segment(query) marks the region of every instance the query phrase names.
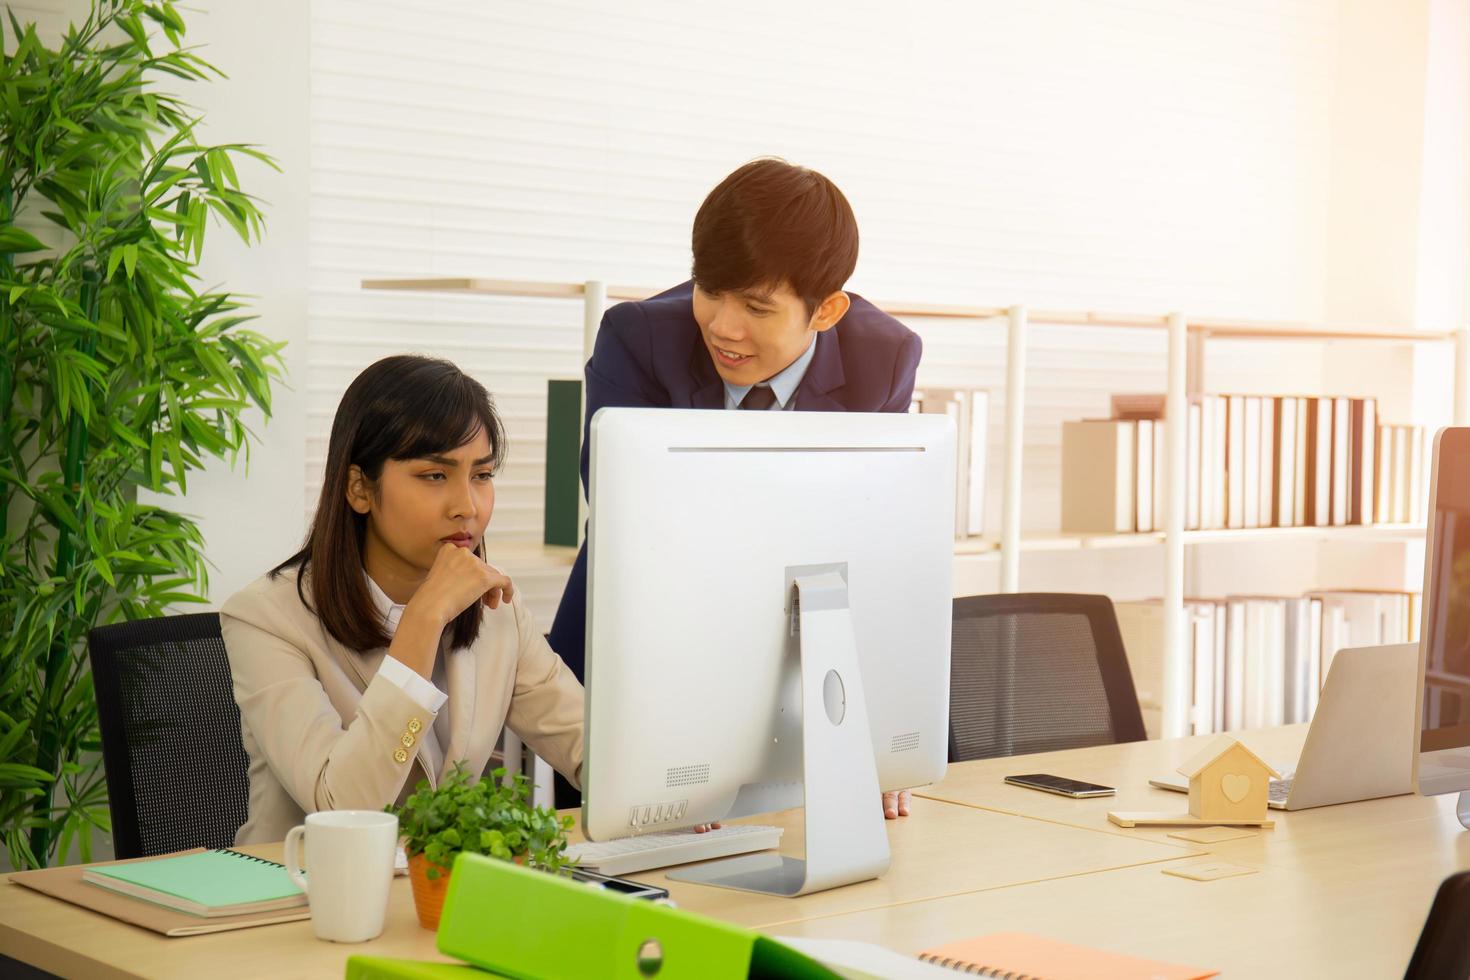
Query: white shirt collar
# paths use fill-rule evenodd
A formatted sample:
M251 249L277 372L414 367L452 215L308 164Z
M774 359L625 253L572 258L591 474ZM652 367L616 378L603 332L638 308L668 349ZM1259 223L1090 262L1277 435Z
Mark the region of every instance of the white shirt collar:
M406 604L394 603L391 599L365 571L363 576L367 582L373 603L383 620L385 628L390 637L394 636Z

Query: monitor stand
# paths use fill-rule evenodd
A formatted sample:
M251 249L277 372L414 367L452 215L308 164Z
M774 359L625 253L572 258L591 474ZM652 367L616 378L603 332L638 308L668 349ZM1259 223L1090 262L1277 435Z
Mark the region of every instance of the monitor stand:
M876 878L888 869L890 856L846 582L835 566L807 566L793 578L791 627L800 637L804 797L804 859L766 853L715 861L668 873L670 879L789 897Z

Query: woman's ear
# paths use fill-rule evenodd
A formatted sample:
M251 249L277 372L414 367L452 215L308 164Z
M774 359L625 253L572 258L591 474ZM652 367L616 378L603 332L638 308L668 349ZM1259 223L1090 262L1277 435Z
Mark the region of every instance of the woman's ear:
M365 515L369 513L371 508L370 492L367 479L358 465L351 465L349 469L346 492L345 496L348 504L358 514Z

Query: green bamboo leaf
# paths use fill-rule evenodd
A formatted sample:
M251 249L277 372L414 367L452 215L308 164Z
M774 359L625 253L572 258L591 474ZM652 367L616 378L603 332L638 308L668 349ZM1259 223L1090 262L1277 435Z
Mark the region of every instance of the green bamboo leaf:
M33 235L21 228L11 225L0 227L0 253L19 253L44 250L48 247Z
M116 582L111 569L108 563L100 556L93 559L90 564L110 587L116 587Z

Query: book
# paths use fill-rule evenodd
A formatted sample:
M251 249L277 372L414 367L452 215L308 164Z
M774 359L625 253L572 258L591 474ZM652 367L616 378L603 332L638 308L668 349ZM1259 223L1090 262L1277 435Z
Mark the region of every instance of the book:
M1277 446L1276 439L1279 431L1278 414L1279 398L1265 397L1260 399L1261 409L1261 420L1258 510L1260 527L1277 526L1278 522L1275 506L1277 502Z
M914 391L910 412L950 415L956 426L956 462L955 535L957 539L982 535L984 529L986 482L986 461L989 423L988 392L981 389L951 388L925 388Z
M1245 466L1244 462L1245 426L1245 397L1231 395L1226 400L1228 419L1226 440L1227 512L1226 527L1236 529L1245 528Z
M1312 663L1312 645L1314 638L1320 643L1321 600L1310 597L1284 599L1285 613L1284 712L1279 723L1291 724L1309 721L1311 717Z
M1242 601L1230 600L1226 605L1228 619L1223 682L1224 694L1222 731L1234 731L1245 727L1246 711L1246 672L1248 646L1246 606Z
M1241 451L1243 455L1243 519L1242 528L1262 527L1261 475L1262 463L1262 398L1258 396L1244 396L1243 400L1243 433Z
M1113 419L1126 420L1161 420L1165 418L1167 402L1167 393L1149 393L1147 394L1113 394L1110 399L1111 414Z
M174 910L202 917L230 916L282 910L305 905L308 897L289 877L283 865L232 850L217 849L115 865L105 865L84 870L82 881Z
M1217 603L1206 601L1187 602L1186 607L1190 631L1193 703L1191 711L1191 734L1207 734L1215 731L1215 707L1216 618L1220 611Z
M307 919L311 911L304 905L277 911L230 916L203 917L183 913L105 889L83 881L83 873L102 867L116 867L160 859L156 857L81 865L70 865L13 873L8 876L10 882L105 916L140 927L169 938L205 934ZM204 853L201 848L177 853L182 855Z
M1343 397L1332 398L1332 444L1331 517L1326 523L1331 526L1343 526L1349 523L1350 512L1351 446L1351 399Z
M1153 496L1156 491L1154 484L1154 452L1155 442L1154 427L1163 424L1152 420L1139 420L1134 423L1136 427L1135 448L1135 514L1134 531L1147 532L1154 530L1153 518L1154 514Z
M1374 519L1375 447L1377 422L1376 417L1376 398L1358 398L1350 400L1350 495L1348 524L1371 525Z
M1394 446L1397 435L1395 427L1386 425L1379 425L1377 433L1377 449L1376 458L1374 523L1387 523L1396 520L1396 501L1393 487L1394 465L1396 454Z
M1310 399L1300 397L1292 399L1294 408L1295 429L1293 439L1295 447L1294 474L1293 482L1295 493L1293 508L1297 526L1307 526L1307 499L1311 491L1307 482L1308 462L1308 450L1307 433Z
M1107 420L1063 422L1062 437L1062 501L1061 530L1074 533L1126 533L1135 530L1134 495L1135 468L1134 459L1135 423Z
M1277 527L1297 527L1300 522L1296 509L1297 495L1297 448L1296 444L1297 422L1297 399L1290 397L1276 398L1276 417L1277 477L1273 492L1273 502Z
M1163 531L1166 526L1166 511L1170 495L1167 469L1168 465L1165 424L1162 420L1153 422L1153 474L1152 478L1153 496L1152 518L1151 523L1153 531Z
M1002 978L1036 978L1040 980L1203 980L1217 975L1218 971L1155 961L1103 950L1075 945L1037 935L1022 933L998 933L929 948L918 955L921 960L975 975Z
M1307 526L1327 526L1331 524L1332 449L1332 400L1328 398L1308 398L1308 430L1307 479L1310 489L1307 502L1307 516L1305 522Z

